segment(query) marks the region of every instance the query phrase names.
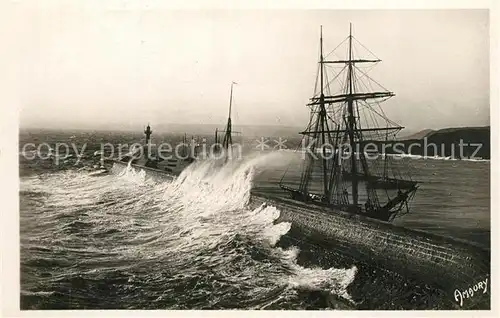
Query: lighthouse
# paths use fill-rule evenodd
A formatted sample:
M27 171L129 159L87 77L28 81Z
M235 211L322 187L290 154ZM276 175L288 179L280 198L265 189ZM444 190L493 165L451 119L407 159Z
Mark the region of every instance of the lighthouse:
M152 131L150 127L149 122L148 125L145 130L144 132L146 136L146 145L149 145L150 143L150 138L152 134Z

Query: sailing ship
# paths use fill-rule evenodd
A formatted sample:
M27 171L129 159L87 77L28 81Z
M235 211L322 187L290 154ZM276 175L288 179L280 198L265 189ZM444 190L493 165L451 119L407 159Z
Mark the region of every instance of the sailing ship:
M371 142L375 143L395 139L396 134L404 128L386 117L379 104L396 95L370 77L366 65L375 65L382 61L352 35L352 24L348 35L330 54L324 55L322 26L320 32L320 48L318 70L314 94L307 105L310 109L310 119L307 128L301 133L303 137L302 144L308 146L303 163L298 187L286 183L286 172L282 178L279 186L291 195L291 199L326 207L332 211L344 211L384 221L391 221L396 217L409 212L409 202L413 199L419 184L412 180L406 168L401 169L402 162L395 161L393 157L377 152L377 159L369 159L373 155L359 149ZM333 55L339 56L337 52L344 44L346 56L333 60L328 58ZM359 56L359 44L369 57ZM329 73L333 73L333 77L329 81Z
M241 133L232 130L232 121L231 114L232 116L233 94L233 87L238 84L235 81L231 82L229 105L228 118L224 130L219 131L216 127L215 133L215 137L213 151L215 153L222 153L225 160L231 159L233 155L232 150L233 152L233 134L237 134ZM220 142L219 137L219 133L223 133L222 145Z

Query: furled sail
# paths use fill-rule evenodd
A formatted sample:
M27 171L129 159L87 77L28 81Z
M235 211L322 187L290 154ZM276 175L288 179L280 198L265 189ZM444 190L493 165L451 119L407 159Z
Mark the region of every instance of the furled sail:
M335 209L362 214L370 217L388 221L401 214L404 208L408 212L408 203L413 197L417 189L417 182L413 181L404 162L394 157L388 156L378 149L382 142L389 142L403 128L386 117L380 104L396 95L389 91L367 74L381 60L353 37L351 26L349 36L335 49L326 55L323 54L323 37L321 31L318 71L314 94L307 105L310 109L309 123L303 132L303 144L309 148L303 161L299 185L288 182L285 175L279 185L291 194L292 198L331 207ZM336 60L329 60L329 56L339 56L338 51L345 52L347 56ZM369 143L377 149L371 152L364 150Z

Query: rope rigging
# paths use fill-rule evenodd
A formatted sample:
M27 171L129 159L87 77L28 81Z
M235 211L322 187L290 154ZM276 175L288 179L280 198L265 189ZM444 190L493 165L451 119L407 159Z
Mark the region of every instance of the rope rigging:
M380 104L395 95L368 74L381 60L351 34L327 54L322 56L322 35L320 42L320 50L312 100L308 105L310 112L309 120L301 141L313 142L302 165L302 172L298 189L286 188L295 196L307 200L318 200L324 204L337 204L342 209L351 209L372 213L383 213L375 217L389 220L395 217L408 203L408 198L412 198L417 188L416 183L402 174L392 156L380 155L385 152L385 146L381 152L379 143L373 151L377 157L372 161L371 154L364 146L369 142L375 141L388 143L389 137L394 137L403 128L387 117ZM350 44L346 46L345 55L349 57L345 60L337 53L345 42ZM361 56L360 51L354 44L358 44L372 55L366 58ZM325 60L332 55L339 57L338 61ZM317 159L313 158L319 153L330 156ZM280 181L282 183L290 167L288 166ZM326 144L330 144L332 152L326 152ZM346 152L345 145L350 145L350 151ZM312 190L323 189L318 192L310 192L309 186ZM343 156L347 153L351 156L349 160ZM350 196L347 189L353 192ZM319 177L316 182L313 177Z

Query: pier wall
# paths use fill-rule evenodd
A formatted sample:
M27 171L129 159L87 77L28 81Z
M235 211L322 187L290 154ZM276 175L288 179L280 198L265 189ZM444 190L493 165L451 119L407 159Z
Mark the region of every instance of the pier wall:
M455 289L465 289L488 277L490 273L490 255L489 251L465 242L420 231L412 230L387 223L356 216L334 212L329 212L324 209L301 204L290 200L266 197L261 194L255 194L251 196L250 207L256 208L264 204L276 207L280 211L280 215L276 222L291 222L291 228L287 235L296 240L306 240L312 243L317 244L357 261L369 264L434 284L439 284L444 290Z
M264 193L252 193L249 204L249 208L258 208L264 204L276 207L280 212L280 216L275 222L291 222L290 230L283 239L293 240L299 245L303 243L312 244L336 255L341 255L355 262L360 262L393 272L431 284L436 284L446 291L465 290L470 287L490 276L490 252L474 244L421 231L413 230L393 225L389 223L340 212L329 211L324 208L313 206L283 198L269 196ZM145 170L147 175L162 180L173 180L175 176L160 170L132 165L137 170ZM127 163L114 161L117 166L126 167ZM323 263L327 265L329 253L325 253Z

